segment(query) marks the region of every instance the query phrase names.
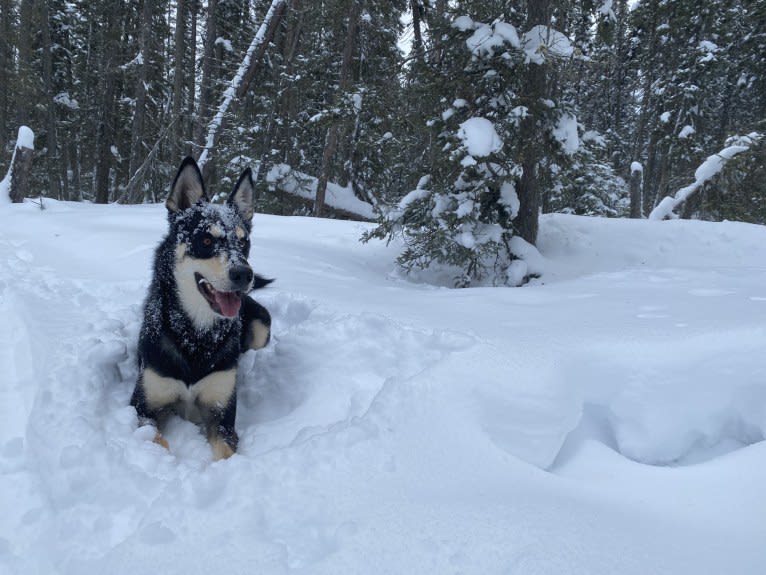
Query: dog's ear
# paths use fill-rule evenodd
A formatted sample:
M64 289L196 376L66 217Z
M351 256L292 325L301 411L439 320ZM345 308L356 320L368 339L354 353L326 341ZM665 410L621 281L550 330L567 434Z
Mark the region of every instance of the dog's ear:
M236 206L243 218L248 222L252 220L254 209L254 186L251 169L247 168L242 173L227 201L228 204Z
M169 212L178 212L189 208L201 199L207 199L205 193L204 185L201 172L194 159L190 157L186 157L181 164L173 183L168 197L166 201L166 207Z

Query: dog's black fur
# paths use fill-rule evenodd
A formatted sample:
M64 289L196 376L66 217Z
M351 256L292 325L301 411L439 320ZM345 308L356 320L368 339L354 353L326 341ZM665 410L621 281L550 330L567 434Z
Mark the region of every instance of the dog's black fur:
M138 344L139 376L131 400L141 423L163 424L168 415L175 413L203 425L216 459L229 457L237 450L238 438L235 428L236 406L236 369L239 355L249 349L259 349L269 342L271 321L269 311L246 294L271 282L253 273L247 261L250 247L249 236L253 211L253 184L250 169L244 170L225 205L212 204L207 199L201 174L193 158L186 158L181 165L172 185L167 201L169 232L155 252L153 276L144 306L144 316ZM155 441L167 447L167 443L158 432Z

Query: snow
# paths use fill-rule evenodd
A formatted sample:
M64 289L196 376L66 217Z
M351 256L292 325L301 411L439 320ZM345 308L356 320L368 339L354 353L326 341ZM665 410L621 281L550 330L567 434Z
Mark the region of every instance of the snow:
M685 125L681 130L678 135L679 140L680 139L686 139L688 138L695 133L695 129L690 125Z
M631 174L635 172L639 172L643 173L643 167L641 163L636 161L632 161L630 166L630 170Z
M538 64L543 64L547 57L551 57L568 58L573 56L574 52L574 48L570 40L563 34L547 26L541 25L537 25L522 35L521 44L526 54L528 61Z
M33 130L26 126L21 126L18 132L16 146L17 148L21 148L34 149L34 135Z
M616 16L613 10L613 0L605 0L597 10L600 15L606 19L612 22L616 22L617 20Z
M69 575L220 572L311 575L357 573L601 575L764 574L766 435L766 228L748 224L604 219L549 214L540 220L539 261L521 260L519 266L544 264L544 275L521 288L450 289L403 279L393 263L402 245L357 240L373 224L255 214L251 262L257 272L277 280L255 295L274 315L273 340L265 349L242 356L238 382L240 451L231 459L213 463L206 441L194 425L173 418L167 431L170 452L151 442L152 430L139 427L128 403L136 375L135 348L152 254L166 227L165 207L74 204L48 200L45 212L30 203L0 207L0 508L0 573Z
M470 17L460 16L454 20L451 26L463 32L474 30L473 34L465 41L470 52L476 57L492 56L495 51L503 51L507 45L517 49L522 46L517 32L514 26L504 21L496 21L490 25L473 21Z
M288 193L310 200L315 200L318 182L317 178L292 169L288 164L275 164L266 175L266 180L270 185ZM371 220L375 218L375 213L372 205L356 197L351 186L342 186L328 181L325 200L326 205L349 212L365 219Z
M474 117L467 120L460 124L457 135L470 156L479 157L486 157L502 149L503 141L497 133L491 121L485 118L479 117Z
M580 144L578 133L578 124L575 116L564 112L558 119L556 125L553 130L553 137L560 143L565 154L572 155L578 151Z

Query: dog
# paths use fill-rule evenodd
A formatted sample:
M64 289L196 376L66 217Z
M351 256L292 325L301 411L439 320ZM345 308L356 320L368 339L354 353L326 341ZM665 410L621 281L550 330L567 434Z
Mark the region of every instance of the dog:
M225 204L213 204L206 196L202 175L195 161L188 156L181 164L172 184L167 200L169 230L154 254L153 275L144 304L143 320L138 343L139 374L130 403L136 410L140 425L152 424L157 427L155 442L165 447L170 447L160 432L168 417L173 413L201 425L211 446L215 460L228 458L237 451L238 437L235 429L236 409L236 373L239 356L246 350L263 348L270 341L271 317L267 309L247 295L251 290L261 288L273 281L255 274L248 263L254 192L252 174L249 168L242 173Z

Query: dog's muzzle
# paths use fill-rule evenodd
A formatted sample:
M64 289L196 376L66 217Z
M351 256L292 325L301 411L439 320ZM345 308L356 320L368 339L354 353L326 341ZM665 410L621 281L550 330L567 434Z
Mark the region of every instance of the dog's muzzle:
M237 316L241 306L243 294L248 292L252 287L254 276L253 270L249 266L237 265L229 269L229 285L226 291L217 289L212 283L199 273L195 273L195 279L198 290L206 300L215 313L228 318L233 318Z

